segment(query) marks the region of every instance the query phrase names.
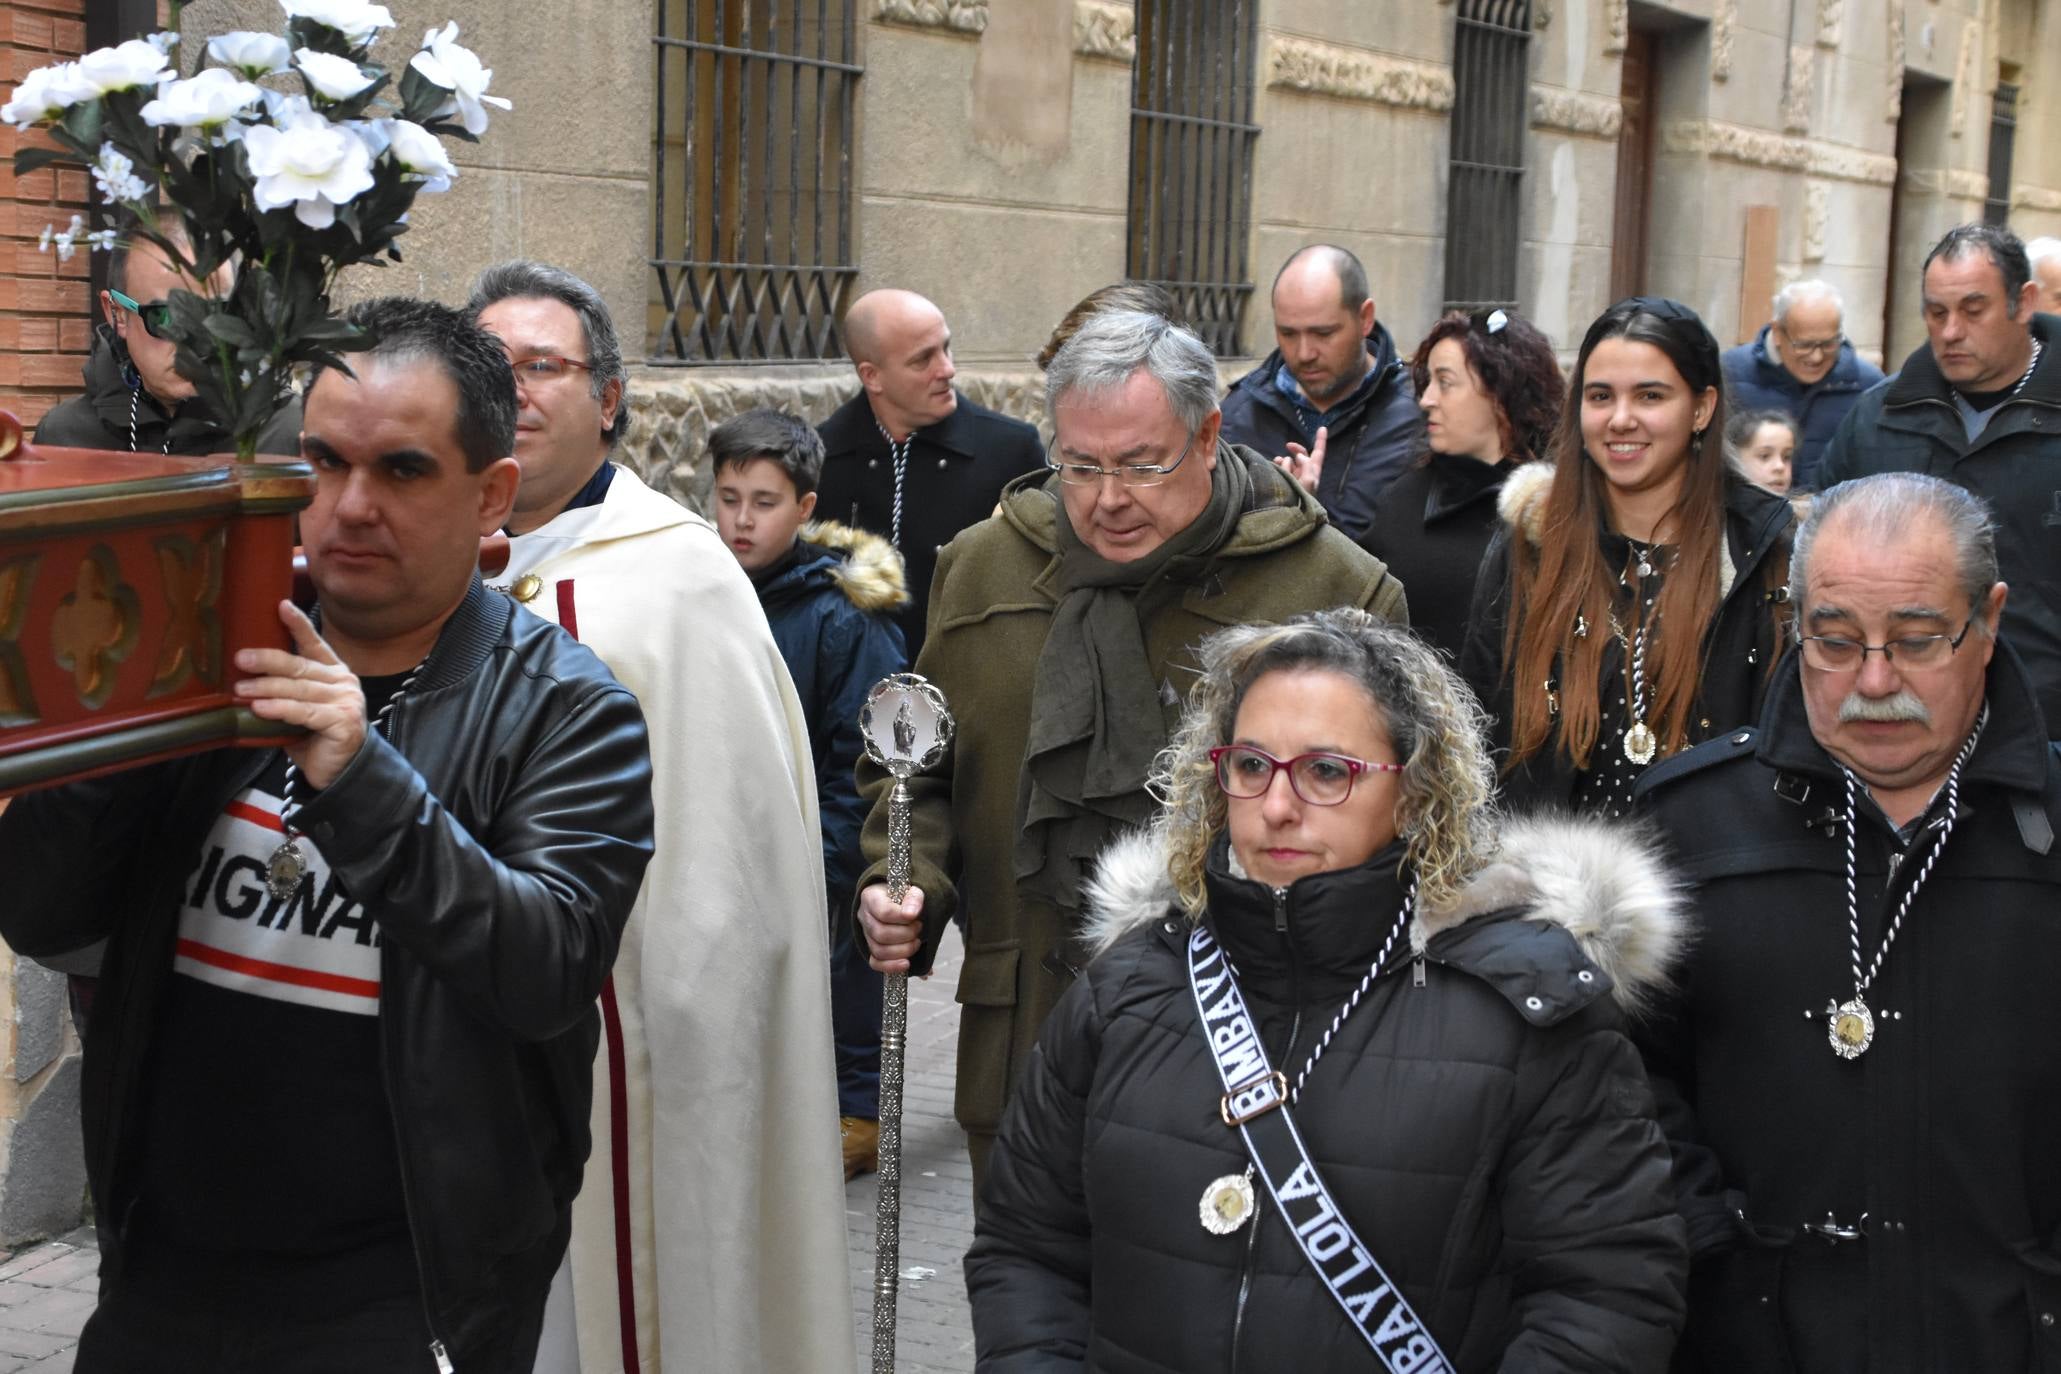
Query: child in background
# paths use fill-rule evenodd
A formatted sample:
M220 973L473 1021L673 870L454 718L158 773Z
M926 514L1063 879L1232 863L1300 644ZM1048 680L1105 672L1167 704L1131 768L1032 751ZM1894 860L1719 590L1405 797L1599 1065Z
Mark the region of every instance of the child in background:
M804 710L817 778L831 937L831 983L846 1180L877 1167L879 1054L883 996L881 976L871 970L851 917L854 883L864 867L859 840L866 813L853 775L863 744L858 720L869 689L879 678L906 668L904 641L891 613L909 601L900 554L883 538L831 522L811 523L824 459L823 444L811 425L777 410L759 409L727 420L710 434L713 514L722 537L754 584Z

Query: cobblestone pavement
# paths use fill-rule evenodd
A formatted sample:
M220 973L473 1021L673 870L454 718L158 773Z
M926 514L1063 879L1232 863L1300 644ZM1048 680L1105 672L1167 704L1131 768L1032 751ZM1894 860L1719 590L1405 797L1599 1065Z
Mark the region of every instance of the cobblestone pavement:
M72 1370L76 1339L96 1301L99 1256L90 1227L23 1250L0 1263L0 1374L30 1371L46 1374Z
M962 949L956 929L948 931L930 979L911 981L904 1100L902 1210L896 1354L896 1374L967 1374L974 1366L974 1348L961 1261L972 1238L971 1168L952 1110L959 1011L954 996ZM877 1180L869 1173L846 1187L848 1243L860 1369L870 1369Z
M971 1173L962 1136L951 1115L959 1008L953 998L962 949L956 932L949 932L932 977L911 984L908 1063L905 1077L904 1168L896 1363L897 1374L965 1374L973 1368L973 1341L960 1261L972 1236ZM72 1348L97 1295L98 1254L90 1227L23 1250L0 1263L0 1374L55 1374L72 1369ZM846 1202L857 1365L869 1369L877 1180L867 1174L847 1185Z

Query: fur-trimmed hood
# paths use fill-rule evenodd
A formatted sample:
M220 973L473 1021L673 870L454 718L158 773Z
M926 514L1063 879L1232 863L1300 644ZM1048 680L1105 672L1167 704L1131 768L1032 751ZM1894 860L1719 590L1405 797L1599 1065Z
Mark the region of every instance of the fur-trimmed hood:
M1665 865L1654 839L1641 827L1554 816L1505 820L1498 851L1449 907L1421 912L1413 919L1410 934L1413 951L1423 955L1434 940L1480 918L1506 912L1566 929L1589 960L1609 978L1617 1003L1629 1013L1645 1009L1664 988L1687 939L1687 917L1681 889ZM1162 920L1178 906L1159 833L1145 830L1122 838L1105 850L1086 894L1083 942L1098 955L1133 928Z
M804 524L798 535L804 542L844 555L829 571L830 578L858 610L872 614L890 613L910 604L902 557L889 541L868 531L827 520Z

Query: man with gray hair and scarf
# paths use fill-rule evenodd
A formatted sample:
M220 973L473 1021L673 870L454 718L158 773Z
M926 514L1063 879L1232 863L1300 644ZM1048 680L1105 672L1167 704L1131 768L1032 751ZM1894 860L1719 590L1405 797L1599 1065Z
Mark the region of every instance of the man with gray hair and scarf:
M960 725L950 755L912 783L912 888L899 906L886 895L888 775L862 760L858 779L872 806L862 842L870 867L860 880L860 922L880 971L926 973L954 911L967 914L956 1116L968 1133L977 1192L1000 1116L1044 1019L1086 958L1077 938L1090 863L1114 836L1150 819L1146 772L1179 719L1202 637L1223 625L1280 621L1297 612L1351 604L1401 624L1406 618L1402 589L1381 563L1328 525L1321 506L1262 455L1221 442L1214 358L1195 335L1151 314L1119 310L1092 317L1050 363L1045 384L1055 436L1047 469L1010 482L996 515L959 535L940 556L917 671L941 688Z
M1695 1264L1679 1369L1844 1372L2036 1368L2061 1354L2061 1105L2061 1010L2050 985L2061 958L2061 774L2030 680L1998 626L2006 600L1990 513L1979 497L1936 477L1898 473L1856 479L1821 494L1795 540L1790 591L1799 643L1777 667L1759 726L1717 738L1647 772L1638 797L1694 887L1699 922L1674 1000L1643 1036Z
M606 304L592 286L559 268L521 260L490 267L478 280L468 309L505 347L517 384L515 456L521 467L508 564L492 585L584 641L639 699L650 734L657 847L601 1000L603 1039L594 1067L593 1148L575 1207L570 1255L547 1326L539 1374L569 1369L826 1369L849 1359L850 1329L829 996L824 882L810 744L795 691L751 584L711 523L610 460L628 421L621 347ZM563 1301L569 1288L577 1321L577 1363ZM767 1225L764 1199L780 1199L780 1225Z

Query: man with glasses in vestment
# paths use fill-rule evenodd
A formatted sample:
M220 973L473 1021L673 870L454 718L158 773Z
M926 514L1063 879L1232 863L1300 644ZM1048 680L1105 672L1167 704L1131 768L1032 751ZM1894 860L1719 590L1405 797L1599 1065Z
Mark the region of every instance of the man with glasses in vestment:
M1794 458L1794 486L1814 488L1818 458L1860 395L1884 377L1881 369L1858 354L1843 332L1843 300L1836 289L1824 281L1802 280L1786 284L1773 298L1772 318L1752 341L1724 351L1721 359L1726 381L1728 414L1759 410L1776 410L1790 415L1796 422L1800 442Z
M1156 315L1119 310L1090 317L1046 372L1048 411L1056 428L1046 470L1010 482L997 513L945 546L933 586L929 637L914 666L943 691L959 724L952 750L936 768L911 780L912 888L899 905L886 896L889 776L862 760L858 780L872 807L862 839L869 870L859 879L861 925L880 971L927 973L955 910L967 915L955 1115L968 1134L976 1191L1005 1105L1046 1016L1087 958L1082 893L1094 858L1117 833L1146 823L1154 808L1143 787L1150 761L1167 742L1197 671L1196 644L1221 625L1279 621L1297 612L1351 604L1398 623L1407 618L1401 585L1329 523L1316 499L1264 456L1222 442L1214 359L1199 338Z
M554 266L510 261L483 272L467 308L504 346L517 381L516 455L523 477L508 524L512 557L491 584L585 642L641 701L651 741L656 850L602 1000L603 1040L594 1068L593 1150L574 1210L569 1279L575 1323L555 1306L538 1369L817 1370L850 1363L851 1329L830 1002L824 876L810 741L794 688L749 580L710 523L610 458L628 423L625 368L607 305L589 284ZM564 1347L576 1324L578 1363Z

